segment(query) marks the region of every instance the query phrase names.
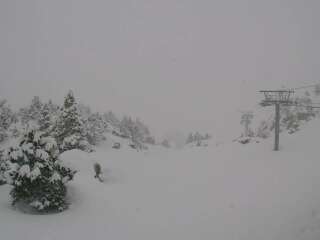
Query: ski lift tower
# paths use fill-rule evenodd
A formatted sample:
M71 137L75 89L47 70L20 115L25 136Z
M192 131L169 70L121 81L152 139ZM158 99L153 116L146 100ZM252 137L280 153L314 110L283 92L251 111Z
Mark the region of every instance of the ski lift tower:
M275 134L274 151L278 151L279 149L279 143L280 123L280 106L283 105L293 105L294 103L291 99L292 95L294 94L294 90L264 90L260 91L260 93L264 94L265 99L260 103L263 107L275 105Z

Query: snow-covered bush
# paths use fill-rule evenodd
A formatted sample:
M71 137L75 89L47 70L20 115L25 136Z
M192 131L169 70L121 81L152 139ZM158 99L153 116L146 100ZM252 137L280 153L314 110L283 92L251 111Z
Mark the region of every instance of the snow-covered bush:
M13 186L13 188L10 194L12 198L12 204L23 203L39 211L61 211L67 208L66 195L66 183L72 179L76 171L74 171L64 165L59 158L59 153L56 142L52 137L45 136L40 132L31 129L22 139L17 147L11 147L4 153L5 167L4 175L7 183Z
M199 147L202 146L207 146L207 139L208 141L211 137L210 134L207 133L203 135L198 132L194 133L189 133L189 134L185 142L186 145L195 146Z

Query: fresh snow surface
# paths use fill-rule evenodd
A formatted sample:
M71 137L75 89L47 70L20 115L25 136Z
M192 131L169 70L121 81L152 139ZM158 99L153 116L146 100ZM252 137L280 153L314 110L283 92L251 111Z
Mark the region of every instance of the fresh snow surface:
M74 166L78 171L73 182L69 182L69 197L71 204L69 210L58 214L48 215L31 215L12 208L9 201L10 186L0 186L0 239L7 240L61 240L65 239L86 240L104 239L117 240L248 240L320 240L320 166L319 151L320 120L309 123L304 129L293 135L281 135L282 151L272 152L272 139L246 145L236 143L179 150L169 150L156 147L144 152L138 152L128 149L114 150L101 145L96 152L90 154L78 151L68 151L61 157L65 163ZM100 183L94 176L93 166L95 162L101 163L104 175L104 183Z

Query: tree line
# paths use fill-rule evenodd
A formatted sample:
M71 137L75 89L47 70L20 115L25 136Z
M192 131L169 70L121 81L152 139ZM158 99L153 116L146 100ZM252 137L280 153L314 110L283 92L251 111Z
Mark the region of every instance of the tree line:
M48 134L56 139L61 152L75 148L87 151L92 151L93 147L106 139L104 134L107 132L130 140L130 144L133 148L140 149L146 148L146 144L155 144L155 139L151 134L149 128L139 119L134 119L129 116L124 116L121 120L111 111L104 113L94 112L86 105L77 103L76 99L72 91L69 91L65 98L62 106L57 105L50 100L47 102L42 102L38 96L34 96L30 104L16 112L11 109L6 100L0 101L0 143L12 137L16 138L23 135L26 130L32 128Z

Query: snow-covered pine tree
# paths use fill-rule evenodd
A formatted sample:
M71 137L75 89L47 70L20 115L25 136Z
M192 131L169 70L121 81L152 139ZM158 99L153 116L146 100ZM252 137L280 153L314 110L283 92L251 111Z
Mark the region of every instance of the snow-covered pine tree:
M251 137L255 134L254 133L250 127L251 124L254 117L253 112L249 111L250 112L245 112L242 114L240 124L244 126L244 131L243 136L246 137Z
M0 185L2 185L6 183L6 181L4 176L5 168L5 163L3 157L3 150L0 150Z
M40 117L43 106L43 105L41 101L39 96L34 96L31 103L29 110L29 115L31 120L37 121Z
M143 134L138 125L129 117L125 116L120 123L120 130L123 135L127 137L131 140L131 142L130 146L136 149L140 150L145 148L147 147L143 145Z
M320 84L317 84L315 87L314 92L315 96L320 96Z
M187 144L192 143L194 141L194 137L192 133L190 133L187 138L186 143Z
M92 113L91 108L88 106L81 103L79 103L78 106L79 111L83 119L85 119L89 118Z
M73 178L75 172L62 164L61 160L59 160L59 153L56 142L52 137L45 136L40 131L30 130L23 138L18 146L9 148L4 155L5 163L5 173L4 173L7 183L13 186L13 188L10 194L12 198L12 204L23 203L39 211L61 211L67 208L66 195L67 190L65 184Z
M59 115L55 128L54 135L57 141L59 148L61 152L73 149L78 149L90 152L91 148L85 136L84 129L84 122L82 118L78 109L76 101L72 91L69 91L65 99L64 104Z
M48 104L44 104L40 113L40 118L38 120L39 127L40 131L46 132L50 132L50 128L52 127L52 119L50 110L50 106Z
M150 137L150 133L149 129L140 119L136 119L135 123L135 127L136 126L138 130L138 134L140 138L141 142L145 143L146 142L146 138L149 137Z
M204 140L208 140L211 139L211 135L208 133L206 133L204 137Z
M8 105L6 100L1 100L0 103L0 142L4 141L8 136L8 131L10 126L14 121L14 115L12 111Z
M114 128L116 128L116 129L120 127L120 121L112 111L107 112L109 113L104 113L103 116L104 120L108 123Z
M197 131L194 135L194 142L196 142L197 146L201 146L203 138L203 136L198 132Z
M59 106L56 104L51 101L53 100L49 100L47 104L46 102L46 104L49 110L51 116L53 116L53 117L58 115L59 113Z
M25 125L29 125L34 126L32 125L38 124L38 121L40 117L43 105L39 97L40 96L34 96L32 100L30 105L26 107L20 109L19 114L21 121L22 124Z
M131 138L131 131L133 124L132 119L130 117L124 116L120 123L120 126L119 127L122 135L128 137L126 138Z
M19 122L13 122L15 123L11 124L8 130L9 132L9 136L14 138L18 138L18 137L22 136L25 131L25 126L21 126L23 125Z
M95 113L93 114L92 114L86 119L85 124L85 134L87 139L90 144L95 145L104 140L105 140L104 132L106 131L107 126L101 115L99 113Z

